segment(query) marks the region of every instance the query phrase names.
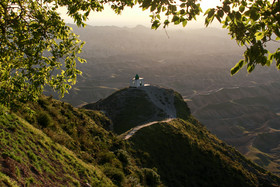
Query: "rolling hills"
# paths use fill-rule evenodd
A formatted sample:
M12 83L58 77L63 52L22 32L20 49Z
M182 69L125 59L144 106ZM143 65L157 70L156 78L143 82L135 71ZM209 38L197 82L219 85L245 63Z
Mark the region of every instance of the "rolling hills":
M110 126L117 127L115 118L111 121L105 114L106 112L76 108L69 104L44 96L39 99L38 103L29 103L27 108L20 108L16 111L12 112L1 106L0 117L0 148L1 154L0 161L0 186L40 186L44 185L69 186L179 186L190 185L194 186L213 185L219 185L276 186L280 185L280 179L248 160L233 148L227 145L213 135L192 116L188 107L179 93L169 89L152 87L153 92L156 88L158 94L167 97L157 97L158 101L162 101L161 105L156 101L149 99L147 92L142 90L126 88L119 91L100 102L98 106L103 102L104 106L112 106L110 110L113 115L113 108L119 106L118 100L128 95L132 97L122 107L135 106L135 98L143 98L147 100L142 107L154 109L156 115L152 119L148 114L144 120L143 110L133 110L138 113L132 117L140 120L132 126L136 126L143 121L154 119L161 120L165 115L159 115L158 111L164 112L168 116L168 110L160 110L161 107L171 105L176 109L176 119L166 122L158 122L148 127L143 128L138 131L128 140L124 140L122 135L118 135L109 130ZM114 113L123 112L122 117L127 117L124 112L130 112L125 109L118 111ZM121 132L126 130L122 127Z
M106 27L89 27L84 29L73 27L74 31L79 34L81 39L86 42L82 56L89 62L78 66L83 72L83 76L78 78L77 84L63 100L75 106L79 106L95 102L108 96L129 84L129 80L137 73L145 78L146 83L164 86L178 91L189 104L194 116L198 119L220 138L236 148L257 163L275 173L279 173L279 155L277 134L279 124L279 85L279 72L272 67L256 67L253 73L248 74L243 70L234 76L229 75L230 70L240 59L242 55L242 49L235 44L223 30L213 28L193 30L189 29L181 30L162 30L154 31L141 26L134 28ZM271 149L264 152L265 143L258 145L260 139L268 140L267 146ZM275 146L271 147L271 138L274 142ZM275 43L268 48L275 48ZM271 130L272 137L269 136Z
M223 140L237 148L242 153L255 162L269 170L276 173L280 174L279 150L279 135L280 116L278 115L280 103L279 97L280 89L279 83L273 83L264 85L248 87L225 88L208 94L202 94L194 96L189 103L191 109L193 109L193 113L202 123L206 125L209 130Z

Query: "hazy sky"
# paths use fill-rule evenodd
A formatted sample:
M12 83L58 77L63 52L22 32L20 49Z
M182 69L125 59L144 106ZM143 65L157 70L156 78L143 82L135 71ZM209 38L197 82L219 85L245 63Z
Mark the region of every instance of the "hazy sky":
M109 8L111 7L105 7L104 11L100 13L96 13L96 12L90 14L89 19L87 22L87 24L95 26L113 26L111 25L123 27L124 26L130 27L134 27L137 25L143 25L149 27L151 26L151 20L149 16L150 14L148 10L144 11L143 11L139 8L135 7L131 9L132 8L125 8L121 15L117 15ZM203 11L221 4L220 0L202 0L201 2L201 6L203 10ZM189 28L200 28L204 27L204 19L200 15L197 20L188 24ZM67 23L73 23L72 19L66 16L66 9L61 8L59 11ZM216 23L215 23L210 26L214 27L220 27L220 25ZM182 26L176 26L176 28L182 28ZM172 25L171 28L173 28Z

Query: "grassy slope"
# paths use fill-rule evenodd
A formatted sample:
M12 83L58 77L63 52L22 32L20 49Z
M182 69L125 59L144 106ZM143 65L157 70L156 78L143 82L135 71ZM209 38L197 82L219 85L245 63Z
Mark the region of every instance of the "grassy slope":
M100 185L103 186L113 186L111 180L107 178L99 168L85 162L80 159L70 150L56 143L44 134L42 131L35 128L20 118L14 115L2 110L0 117L0 150L1 154L0 161L1 165L0 170L0 186L11 185L27 185L35 186L33 185L64 186L71 186L84 185L88 183L94 186Z
M157 168L163 182L168 186L265 186L280 185L280 180L256 165L244 158L241 154L231 147L225 144L210 133L203 127L193 120L192 121L195 125L183 120L177 119L167 123L160 123L142 129L135 134L130 140L133 144L133 148L138 151L132 151L138 158L143 167L153 167Z
M48 97L42 97L37 104L31 104L30 107L36 112L32 117L28 116L27 111L17 111L17 114L1 113L0 148L1 155L0 156L0 186L14 180L18 184L22 185L30 183L34 183L40 185L47 185L60 184L63 186L84 185L88 182L93 186L114 186L144 185L147 183L146 178L146 170L136 166L134 159L126 150L127 144L112 133L105 130L102 126L106 126L110 125L110 121L105 115L100 112L74 108L69 104L58 101ZM17 115L22 117L18 119Z

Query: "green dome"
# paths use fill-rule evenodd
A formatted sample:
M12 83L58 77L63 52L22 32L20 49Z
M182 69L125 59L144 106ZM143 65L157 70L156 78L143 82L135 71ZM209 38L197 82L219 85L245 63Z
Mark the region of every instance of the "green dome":
M135 80L138 80L139 79L139 75L137 74L136 73Z

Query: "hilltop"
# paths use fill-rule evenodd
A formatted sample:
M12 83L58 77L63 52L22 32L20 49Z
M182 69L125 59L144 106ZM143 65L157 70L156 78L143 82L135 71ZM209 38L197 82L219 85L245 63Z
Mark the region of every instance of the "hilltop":
M100 110L104 111L111 120L112 120L113 124L110 129L119 134L123 133L132 128L138 125L153 121L158 121L169 118L177 118L187 119L190 114L190 110L179 93L171 89L167 89L162 87L156 86L144 86L146 87L132 88L125 88L117 91L108 97L97 102L85 105L83 108L90 109Z

